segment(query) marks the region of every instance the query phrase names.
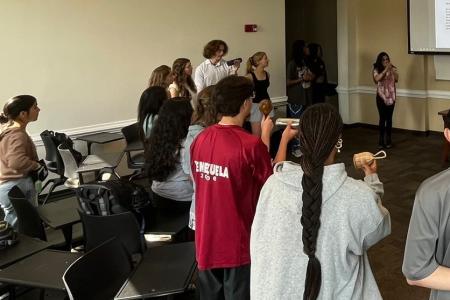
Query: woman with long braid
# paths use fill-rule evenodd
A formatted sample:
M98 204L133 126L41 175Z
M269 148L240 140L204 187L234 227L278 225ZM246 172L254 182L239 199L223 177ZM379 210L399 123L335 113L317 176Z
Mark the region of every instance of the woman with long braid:
M312 106L305 111L300 120L299 135L302 155L299 165L289 162L278 163L274 169L274 173L267 181L261 191L251 233L251 295L252 299L362 299L382 299L369 264L366 250L390 233L390 214L382 205L383 184L378 180L376 162L364 166L365 177L363 181L348 177L343 163L335 163L335 156L342 146L341 138L343 125L338 112L329 104L318 104Z

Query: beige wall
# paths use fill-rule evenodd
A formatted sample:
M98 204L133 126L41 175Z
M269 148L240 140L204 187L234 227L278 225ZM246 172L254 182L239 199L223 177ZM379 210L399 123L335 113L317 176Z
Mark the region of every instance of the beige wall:
M169 2L162 0L76 0L70 1L48 0L1 0L0 5L0 35L2 39L0 50L0 98L2 103L11 96L28 93L37 96L42 111L39 121L30 126L30 133L35 134L47 128L56 130L69 129L135 118L138 100L152 70L157 66L163 64L171 65L176 57L189 57L195 66L202 62L202 48L207 41L216 38L226 40L230 48L228 58L241 57L245 60L256 51L262 50L268 53L270 60L271 86L269 92L272 97L285 97L284 8L278 0L251 0L245 1L231 0L227 2L202 0ZM245 23L258 24L259 33L243 33Z
M379 51L386 51L390 56L393 64L399 69L400 79L397 87L399 92L398 100L394 114L394 127L422 131L429 130L442 131L442 118L437 115L438 111L450 108L450 94L444 91L450 91L450 81L439 81L435 79L434 61L432 56L414 55L408 54L407 25L407 14L406 1L399 1L381 0L377 1L347 0L349 13L356 11L356 20L349 23L347 30L350 34L348 48L356 48L354 60L348 57L349 81L348 89L354 89L359 90L349 98L348 104L350 113L349 123L359 122L373 124L377 124L378 118L373 91L368 92L367 87L374 88L375 86L372 80L372 66ZM439 99L426 95L437 91L442 94ZM352 80L352 72L356 72L357 76ZM413 96L420 93L420 97Z

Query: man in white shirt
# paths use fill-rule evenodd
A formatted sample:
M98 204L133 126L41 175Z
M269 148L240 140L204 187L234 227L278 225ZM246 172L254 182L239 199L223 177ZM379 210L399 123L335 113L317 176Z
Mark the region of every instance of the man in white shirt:
M234 64L230 66L226 64L228 63L222 58L227 54L228 50L228 46L224 41L220 40L212 40L206 44L203 51L203 56L207 59L197 67L195 73L195 82L198 92L199 92L208 86L214 85L222 79L230 75L236 75L238 70L240 66L240 60L235 60Z

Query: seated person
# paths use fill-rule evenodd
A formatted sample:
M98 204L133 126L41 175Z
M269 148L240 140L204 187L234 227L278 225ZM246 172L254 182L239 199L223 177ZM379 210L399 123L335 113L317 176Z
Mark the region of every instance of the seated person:
M18 219L8 196L9 191L16 185L20 188L28 201L37 207L37 197L35 187L29 173L43 168L38 161L35 145L26 131L27 124L37 120L40 110L35 97L28 95L22 95L11 98L4 106L3 111L0 115L0 124L3 124L0 130L0 204L5 216L4 220L15 227Z
M343 124L338 112L329 104L316 104L306 110L300 119L299 134L301 155L300 165L290 162L281 162L275 166L274 173L266 182L261 191L252 227L250 249L252 262L251 273L251 299L382 299L368 261L367 250L390 233L390 217L388 211L380 204L384 185L378 180L376 162L364 166L365 177L363 181L353 179L347 176L344 163L335 163L335 155L342 146L341 139Z
M183 149L183 142L188 132L188 128L190 124L193 110L188 98L174 98L169 101L165 101L160 110L156 121L152 129L149 140L147 140L145 154L149 178L153 181L151 186L154 197L155 205L161 207L165 206L176 207L188 211L191 203L193 191L192 183L189 176L184 173L181 165Z
M450 168L425 180L417 190L407 237L402 270L409 284L432 289L430 299L450 299L450 229L449 225L450 213L450 195L449 191L450 173ZM450 113L444 119L445 126L444 133L445 139L450 142Z

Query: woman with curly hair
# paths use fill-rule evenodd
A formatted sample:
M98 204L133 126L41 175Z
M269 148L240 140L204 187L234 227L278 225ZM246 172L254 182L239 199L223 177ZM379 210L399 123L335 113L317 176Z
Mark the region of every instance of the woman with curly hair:
M191 202L193 191L192 184L189 176L184 173L181 166L183 148L182 144L188 132L188 128L191 122L192 111L193 112L189 99L177 97L164 102L159 112L158 117L153 127L149 138L147 142L145 154L149 177L152 182L153 199L156 206L162 207L166 206L177 207L188 210Z
M192 122L188 129L188 133L184 142L182 167L185 174L190 176L191 172L190 149L191 145L195 139L205 128L217 123L217 115L215 107L211 99L212 92L214 88L214 84L205 88L198 94L196 107L192 117ZM189 227L193 230L195 230L195 196L193 193L192 198L192 202L190 210Z
M169 85L168 90L171 98L178 97L183 97L191 99L195 96L196 92L197 92L195 84L192 78L192 66L190 60L186 58L179 58L174 61L172 68L172 72L173 82Z

